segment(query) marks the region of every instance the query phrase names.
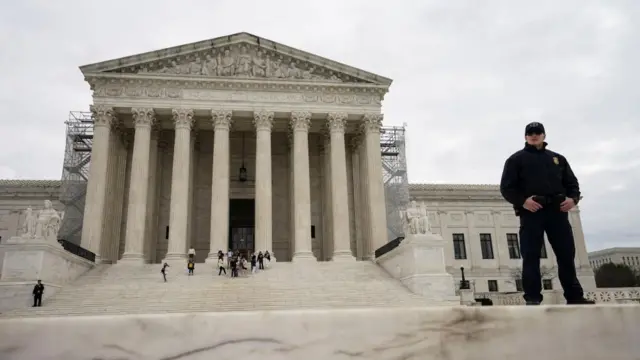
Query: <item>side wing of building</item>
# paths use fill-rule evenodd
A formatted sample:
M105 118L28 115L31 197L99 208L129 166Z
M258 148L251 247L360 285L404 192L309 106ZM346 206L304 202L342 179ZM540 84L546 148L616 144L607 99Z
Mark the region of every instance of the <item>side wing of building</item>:
M447 243L445 250L448 271L459 281L461 276L461 267L464 267L465 276L475 284L476 291L481 292L496 290L501 292L516 291L521 267L521 260L519 246L519 220L515 215L511 205L502 198L498 185L419 184L410 184L409 189L411 198L427 206L429 220L433 232L441 234ZM586 249L579 208L570 212L570 221L573 227L577 249L576 262L580 281L585 289L595 288L595 282ZM548 280L544 286L561 289L556 272L556 260L548 241L545 241L546 258L541 259L541 264L546 270Z

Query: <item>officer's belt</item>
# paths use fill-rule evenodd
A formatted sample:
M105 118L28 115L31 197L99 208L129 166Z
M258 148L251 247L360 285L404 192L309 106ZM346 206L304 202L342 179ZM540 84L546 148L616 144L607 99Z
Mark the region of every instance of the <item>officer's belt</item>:
M557 195L533 196L533 200L543 206L558 205L562 203L566 198L566 196L562 194Z

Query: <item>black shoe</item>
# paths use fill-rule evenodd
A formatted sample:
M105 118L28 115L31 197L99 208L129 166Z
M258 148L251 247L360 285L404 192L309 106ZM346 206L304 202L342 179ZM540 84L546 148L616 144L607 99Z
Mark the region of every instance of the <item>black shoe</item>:
M535 301L527 301L526 304L528 306L534 306L539 305L542 303Z
M567 301L567 305L591 305L595 304L595 301L590 300L583 298L575 300L569 300Z

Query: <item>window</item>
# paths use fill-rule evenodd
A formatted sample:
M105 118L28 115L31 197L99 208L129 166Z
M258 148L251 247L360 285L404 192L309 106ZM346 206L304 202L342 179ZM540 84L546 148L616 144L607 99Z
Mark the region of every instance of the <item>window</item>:
M546 259L548 257L545 244L543 239L543 241L541 251L541 258Z
M497 280L488 280L488 288L490 292L498 292L498 284Z
M520 259L521 257L520 249L519 245L518 234L512 233L508 233L507 235L507 239L509 255L510 259Z
M524 291L523 288L523 284L522 279L516 279L515 281L516 287L516 291L520 291L518 292Z
M453 234L454 259L458 260L467 259L465 243L464 236L464 234Z
M553 290L552 280L550 279L543 279L542 281L543 289L546 290Z
M483 234L480 234L481 250L483 259L494 259L494 256L492 244L491 234L485 234L487 233Z

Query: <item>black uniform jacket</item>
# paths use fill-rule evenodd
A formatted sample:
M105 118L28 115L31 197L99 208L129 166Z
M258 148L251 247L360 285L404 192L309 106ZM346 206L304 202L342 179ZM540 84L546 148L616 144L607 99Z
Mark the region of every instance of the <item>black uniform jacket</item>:
M547 142L541 149L528 145L508 158L505 163L500 186L501 193L505 199L513 205L516 211L521 208L527 198L534 195L541 196L552 196L563 195L573 199L578 203L580 196L579 183L565 157L546 148Z

